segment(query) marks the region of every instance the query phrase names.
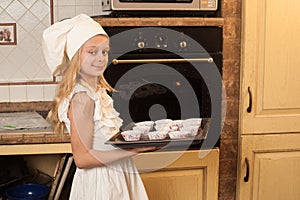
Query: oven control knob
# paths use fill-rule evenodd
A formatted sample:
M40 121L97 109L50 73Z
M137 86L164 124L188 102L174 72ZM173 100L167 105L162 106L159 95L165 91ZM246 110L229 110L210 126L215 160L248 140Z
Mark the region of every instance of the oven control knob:
M187 45L186 41L181 41L179 44L180 48L183 49L187 47Z
M137 46L139 47L137 48L144 48L145 47L145 43L143 41L139 41L141 42L138 42Z

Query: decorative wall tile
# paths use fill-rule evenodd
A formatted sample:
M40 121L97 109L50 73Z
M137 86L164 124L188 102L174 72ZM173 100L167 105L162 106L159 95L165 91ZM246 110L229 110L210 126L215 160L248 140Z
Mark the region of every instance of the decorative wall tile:
M1 55L5 58L10 57L11 52L14 50L15 50L15 48L11 46L7 45L2 45L0 49Z
M0 98L0 102L9 102L10 95L9 94L9 87L7 86L0 86L0 95L1 93Z
M29 35L31 36L31 33L30 33L35 26L37 25L40 20L34 15L31 12L27 11L22 17L19 21L18 19L19 26L22 26L28 34Z
M9 62L12 66L8 66L6 67L10 67L14 69L14 71L16 71L19 69L14 67L13 66L18 66L21 59L23 63L28 59L29 53L28 51L24 51L20 48L16 48L11 51L11 52L7 57L7 61L9 61ZM11 75L13 75L12 73Z
M14 0L14 1L11 2L5 10L5 11L17 21L20 19L27 10L27 8L22 5L19 1Z
M1 2L0 7L4 9L8 8L6 7L14 0L1 0Z
M1 61L1 65L0 76L1 80L5 81L3 82L8 82L10 79L10 75L14 73L15 70L11 67L10 68L10 63L5 59Z
M5 59L5 57L4 56L0 54L0 63L4 61Z
M26 1L22 1L22 4L28 9L37 1L35 0L24 0Z
M16 82L20 81L21 82L22 81L24 76L26 76L21 72L23 71L18 71L20 70L17 71L13 73L13 77Z
M8 23L12 21L14 21L12 17L8 14L9 13L5 11L5 8L1 13L1 22L4 23Z
M38 20L39 19L40 21L44 19L44 17L48 15L49 13L49 6L43 1L36 1L33 6L32 6L30 10L34 13Z
M43 98L43 89L44 89L43 85L27 85L26 90L27 88L27 101L41 101L45 100Z
M27 98L26 85L12 85L8 88L10 88L10 102L26 102L27 100Z
M80 5L82 6L76 6L76 13L92 13L91 15L93 15L93 8L92 6Z
M54 16L54 20L55 22L60 21L64 19L71 18L71 17L76 15L76 7L72 5L67 5L69 6L59 6L55 7Z
M20 71L29 79L34 80L36 76L36 75L39 71L40 69L40 65L39 65L36 63L35 63L33 58L28 58L21 68L18 70Z
M76 0L76 4L77 6L88 5L93 5L94 1L95 0Z
M54 0L54 4L60 6L72 5L76 5L76 0Z
M57 86L56 84L45 84L44 86L43 84L44 90L44 101L53 101L53 99L54 99Z

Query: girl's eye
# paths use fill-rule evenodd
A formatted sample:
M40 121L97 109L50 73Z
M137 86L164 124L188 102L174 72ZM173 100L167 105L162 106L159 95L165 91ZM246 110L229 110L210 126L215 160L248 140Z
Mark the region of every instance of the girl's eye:
M102 53L104 55L108 55L109 51L110 50L103 50Z
M100 51L96 50L92 50L87 52L92 55L98 55L96 54ZM108 56L109 51L110 50L101 50L102 55L106 56L107 54Z
M97 53L97 51L89 51L88 53L92 55L96 55Z

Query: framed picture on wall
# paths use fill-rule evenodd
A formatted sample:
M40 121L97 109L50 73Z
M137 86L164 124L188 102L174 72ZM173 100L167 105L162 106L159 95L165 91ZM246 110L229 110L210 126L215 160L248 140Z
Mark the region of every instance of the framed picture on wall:
M17 44L16 31L16 23L0 23L0 45L15 45Z

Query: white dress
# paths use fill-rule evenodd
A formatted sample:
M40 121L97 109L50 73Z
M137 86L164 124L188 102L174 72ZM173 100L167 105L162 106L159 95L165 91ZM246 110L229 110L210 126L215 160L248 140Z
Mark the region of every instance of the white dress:
M130 157L112 163L106 166L87 169L81 169L77 168L74 177L71 190L70 197L71 200L147 200L148 198L143 184L135 166ZM107 93L105 89L100 89L98 93L93 93L82 85L77 84L70 96L61 103L58 110L59 115L59 119L65 123L68 130L70 130L70 122L67 115L70 103L70 101L74 95L79 92L86 92L90 98L95 101L94 128L93 149L102 151L116 149L113 146L104 144L107 139L111 137L122 124L122 120L118 117L119 113L113 108L113 101Z

